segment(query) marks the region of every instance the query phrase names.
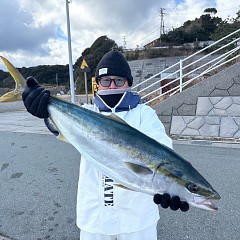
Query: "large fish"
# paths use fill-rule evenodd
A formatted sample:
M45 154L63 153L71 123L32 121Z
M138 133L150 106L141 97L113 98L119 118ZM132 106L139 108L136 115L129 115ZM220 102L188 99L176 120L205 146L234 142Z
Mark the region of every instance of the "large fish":
M209 210L218 210L213 200L221 199L219 195L202 175L187 161L177 154L171 149L163 145L132 127L115 115L106 116L86 109L76 105L51 96L49 102L48 109L51 121L57 129L59 133L59 138L70 143L83 155L103 173L113 179L117 186L152 195L168 193L172 196L177 195L182 201L186 201L191 205L198 208ZM8 70L17 83L17 87L12 93L8 93L7 99L13 101L20 95L26 85L25 80L15 67L6 59L1 57ZM5 97L1 96L0 101L4 101Z

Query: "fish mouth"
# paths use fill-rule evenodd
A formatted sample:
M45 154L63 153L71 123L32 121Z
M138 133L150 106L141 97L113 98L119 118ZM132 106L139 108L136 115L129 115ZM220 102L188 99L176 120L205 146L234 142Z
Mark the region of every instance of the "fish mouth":
M206 210L214 211L218 210L218 208L216 204L215 203L216 199L210 198L206 198L202 196L195 196L193 200L193 202L188 202L195 207Z
M198 202L195 203L200 207L198 208L203 208L209 210L214 211L218 210L218 208L215 203L211 200L209 199L205 199L205 200Z

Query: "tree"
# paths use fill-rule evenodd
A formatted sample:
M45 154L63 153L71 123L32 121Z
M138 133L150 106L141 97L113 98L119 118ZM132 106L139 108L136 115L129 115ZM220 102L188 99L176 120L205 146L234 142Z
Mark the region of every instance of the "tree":
M75 91L79 94L80 93L85 93L85 87L84 74L80 71L80 67L83 60L84 58L87 63L90 68L91 68L91 72L87 74L88 80L88 89L91 89L91 81L92 77L94 77L96 68L98 63L104 55L108 52L113 49L122 50L120 47L118 47L114 40L110 39L106 36L102 36L98 38L97 38L91 46L91 47L87 48L82 52L82 56L79 57L74 65L74 77L77 83L77 87L76 85L77 91Z
M212 15L211 16L211 17L215 16L215 15L217 12L216 8L208 8L204 10L204 13Z
M215 31L211 34L211 38L216 41L217 40L221 39L222 37L226 36L235 31L239 29L240 29L240 10L236 13L237 15L237 17L232 19L227 18L227 19L220 21L219 22ZM234 39L235 38L240 36L240 33L233 35Z

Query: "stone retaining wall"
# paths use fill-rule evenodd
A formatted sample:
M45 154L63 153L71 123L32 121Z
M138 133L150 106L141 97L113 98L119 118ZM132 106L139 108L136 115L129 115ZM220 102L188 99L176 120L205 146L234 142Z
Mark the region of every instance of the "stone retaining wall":
M219 138L240 138L240 97L199 97L197 103L197 107L196 116L172 116L172 122L170 132L171 135L180 136L206 137Z
M198 100L202 97L207 97L200 100L201 101L216 101L209 97L228 97L240 96L240 61L213 76L187 89L180 93L173 96L154 106L154 108L165 126L167 133L171 134L170 130L172 122L172 115L175 123L176 123L175 117L180 116L186 121L190 121L190 117L199 117L199 109L197 113L197 104ZM233 119L233 116L230 116L228 111L226 112L227 116L221 116L224 117L228 117ZM229 98L223 98L221 103L229 101ZM215 106L215 109L212 113L218 112L222 109L217 109ZM173 131L174 129L174 134L176 134L176 127L172 126ZM187 130L184 132L178 135L187 136L185 134ZM204 121L210 121L210 117L206 115L208 120L204 119ZM235 108L237 103L235 102L232 108ZM235 122L239 122L236 120L237 116L234 116ZM209 108L209 105L204 106ZM223 120L222 124L223 123L227 120ZM200 121L199 119L194 121ZM193 122L190 126L194 124ZM178 129L178 134L180 131ZM226 130L221 130L222 132ZM231 98L232 100L235 98ZM213 117L214 115L210 115ZM217 121L216 119L213 121Z

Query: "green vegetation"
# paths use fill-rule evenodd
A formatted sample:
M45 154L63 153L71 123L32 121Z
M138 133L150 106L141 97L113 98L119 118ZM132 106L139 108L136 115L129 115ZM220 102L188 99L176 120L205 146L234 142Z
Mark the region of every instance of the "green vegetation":
M237 18L223 20L219 17L215 17L217 10L214 8L208 8L204 10L204 14L192 21L186 21L181 27L174 29L166 34L162 35L161 40L161 45L171 46L176 45L180 45L185 43L189 43L199 41L217 40L235 31L240 28L240 11L237 12Z
M192 49L190 50L184 46L179 49L172 49L171 46L187 43L199 41L217 40L240 28L240 9L237 13L237 18L223 20L215 15L218 11L214 8L206 8L202 16L192 21L186 21L181 27L174 29L161 37L161 46L164 45L170 47L167 49L147 49L142 51L138 50L131 52L127 52L126 56L128 60L134 60L142 58L152 58L162 56L185 55L196 49ZM74 77L76 85L76 94L85 93L85 88L84 75L79 69L84 58L88 65L91 69L91 72L87 73L88 81L88 91L91 92L91 79L94 75L97 64L104 54L112 49L116 49L122 52L122 47L117 46L114 40L110 39L106 36L101 36L95 40L91 47L85 49L77 60L74 65ZM46 65L40 66L25 68L27 67L19 68L19 70L25 78L29 76L33 76L38 80L40 84L55 86L59 85L63 88L67 90L69 89L69 72L68 65ZM9 75L10 74L0 70L0 88L14 88L14 82Z
M26 78L30 76L34 76L38 81L41 84L53 85L57 85L57 81L59 85L63 85L67 82L69 78L68 65L43 65L41 66L32 67L26 68L27 67L18 68L19 72ZM14 88L15 84L14 80L12 78L8 72L5 72L0 70L0 87L3 88Z
M94 78L95 70L96 68L98 63L105 53L106 53L113 49L118 49L116 50L122 51L122 48L117 46L117 45L114 40L109 39L107 36L101 36L94 42L90 48L86 48L83 52L81 57L79 57L74 65L74 78L76 81L76 92L77 94L84 93L85 91L85 87L84 74L80 71L80 67L83 60L84 58L87 63L90 68L91 68L91 72L87 73L88 81L88 90L91 89L91 80L93 76Z

